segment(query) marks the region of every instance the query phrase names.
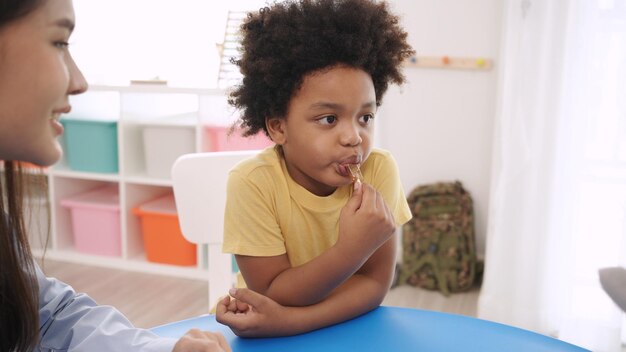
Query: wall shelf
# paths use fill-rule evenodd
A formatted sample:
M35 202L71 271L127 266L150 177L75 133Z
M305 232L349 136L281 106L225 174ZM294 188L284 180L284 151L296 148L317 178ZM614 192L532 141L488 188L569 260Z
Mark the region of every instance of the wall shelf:
M72 111L67 117L85 119L107 119L117 121L117 143L119 172L111 174L76 171L71 168L66 152L58 164L46 170L42 177L47 177L50 214L50 228L41 221L47 217L47 211L38 211L28 226L34 255L41 256L44 252L40 239L49 233L50 237L45 256L51 259L149 273L208 280L208 250L206 245L197 245L197 264L193 266L180 266L148 262L146 258L139 218L133 213L133 209L146 202L172 192L172 180L168 177L150 175L147 168L146 147L143 140L145 127L163 126L163 121L168 120L168 126L188 128L195 137L190 152L206 152L207 137L202 128L207 125L226 125L234 121L235 115L228 105L226 91L219 89L174 88L165 86L134 85L130 86L91 86L89 91L81 95L71 97ZM119 193L121 256L113 257L88 254L75 249L70 210L61 205L61 200L105 185L115 185ZM167 138L162 145L169 146L180 142ZM67 136L62 136L61 143L65 149ZM27 175L34 177L38 174L34 172Z
M476 57L460 57L438 56L415 56L408 59L403 62L403 66L409 68L429 68L444 69L467 70L480 70L484 71L489 70L493 67L493 60L488 58Z

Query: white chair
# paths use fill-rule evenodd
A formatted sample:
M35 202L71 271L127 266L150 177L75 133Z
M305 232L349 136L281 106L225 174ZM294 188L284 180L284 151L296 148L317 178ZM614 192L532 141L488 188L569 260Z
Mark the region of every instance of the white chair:
M219 298L225 295L235 282L231 264L231 255L222 253L224 211L226 199L226 187L229 170L239 162L259 152L257 151L235 151L233 152L218 152L187 154L178 158L172 168L173 188L181 230L185 238L192 243L208 245L208 298L209 306L213 307Z

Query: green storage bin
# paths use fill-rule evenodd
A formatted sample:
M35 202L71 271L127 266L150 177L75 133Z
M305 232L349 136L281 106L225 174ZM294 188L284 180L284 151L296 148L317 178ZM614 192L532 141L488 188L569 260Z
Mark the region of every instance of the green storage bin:
M103 120L93 120L73 118L63 118L61 121L65 129L66 155L70 168L77 171L81 171L103 173L117 173L119 169L118 166L118 144L117 121Z

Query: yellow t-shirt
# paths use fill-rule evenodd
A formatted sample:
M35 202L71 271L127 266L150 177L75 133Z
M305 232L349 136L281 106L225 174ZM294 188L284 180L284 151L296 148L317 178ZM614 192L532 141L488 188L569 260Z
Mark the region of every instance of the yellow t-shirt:
M313 194L292 180L288 173L285 163L277 148L270 147L234 167L229 174L225 215L223 252L251 256L274 256L287 253L292 267L301 265L311 260L336 243L338 236L339 218L341 210L351 196L352 185L337 188L333 194L323 197ZM396 163L389 152L375 148L361 167L364 182L370 184L380 192L393 214L399 227L410 219L411 215L399 177Z

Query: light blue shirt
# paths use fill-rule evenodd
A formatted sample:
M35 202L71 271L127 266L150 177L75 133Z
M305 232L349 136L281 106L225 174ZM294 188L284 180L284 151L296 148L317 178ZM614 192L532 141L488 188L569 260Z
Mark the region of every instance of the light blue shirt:
M177 339L159 337L148 330L136 328L129 322L125 316L111 306L98 306L95 301L85 294L77 294L72 287L58 280L46 277L37 265L36 270L39 287L39 298L40 344L37 351L87 351L91 352L136 351L157 352L172 351Z

